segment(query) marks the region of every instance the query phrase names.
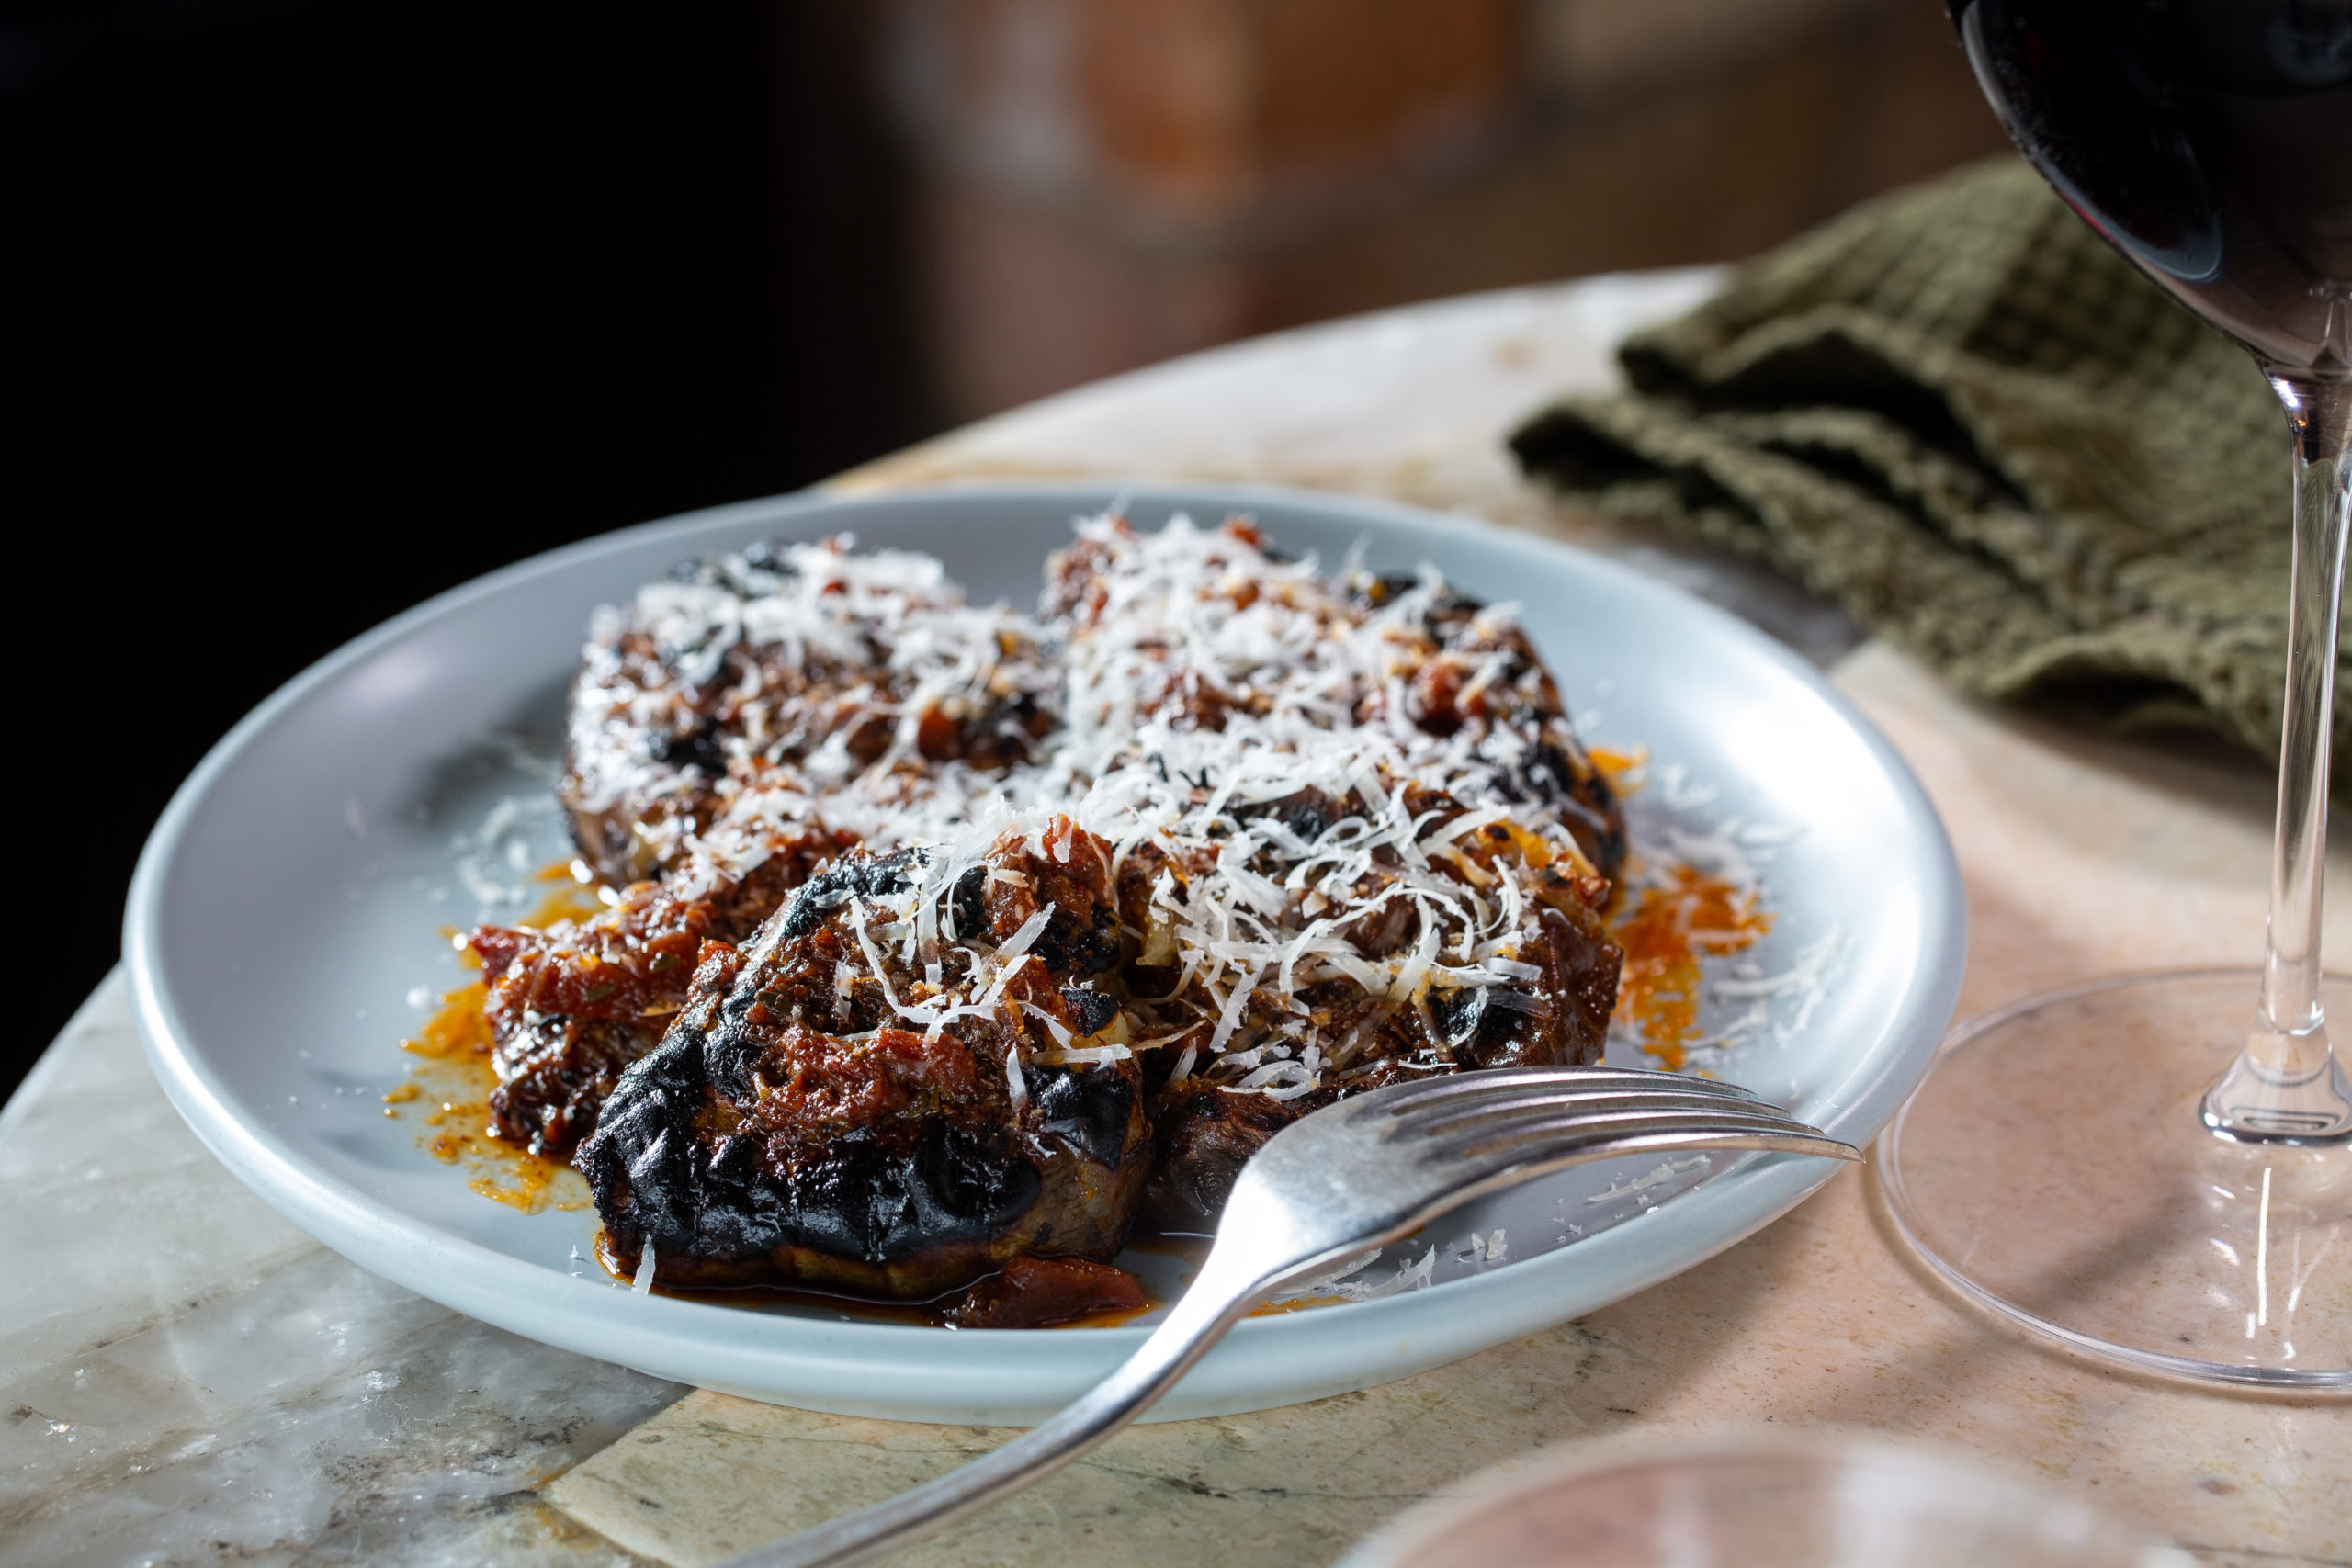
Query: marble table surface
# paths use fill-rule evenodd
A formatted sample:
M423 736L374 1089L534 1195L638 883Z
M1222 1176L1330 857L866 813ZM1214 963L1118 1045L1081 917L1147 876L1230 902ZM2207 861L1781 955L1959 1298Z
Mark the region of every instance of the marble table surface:
M693 1391L514 1338L388 1285L319 1247L244 1192L183 1127L144 1067L118 976L91 998L0 1118L0 1562L45 1564L707 1564L925 1477L1001 1439L1000 1432L818 1416ZM1893 1240L1869 1172L1847 1171L1781 1223L1669 1282L1571 1324L1393 1384L1283 1411L1135 1428L1056 1479L907 1555L908 1563L1326 1563L1382 1520L1484 1467L1566 1438L1836 1427L1929 1444L1969 1462L2089 1497L2220 1565L2352 1562L2352 1406L2205 1393L2090 1369L1998 1331L1934 1287ZM2259 768L2085 737L1960 701L1834 612L1728 560L1603 529L1521 483L1498 436L1550 391L1608 384L1616 337L1703 296L1712 276L1680 272L1475 297L1309 329L1174 362L999 417L842 478L856 491L974 476L1091 475L1268 480L1358 491L1475 513L1613 553L1726 604L1825 663L1916 768L1951 828L1967 883L1973 932L1963 1013L2098 970L2248 957L2259 949L2269 792ZM2352 875L2332 856L2331 954L2352 938Z

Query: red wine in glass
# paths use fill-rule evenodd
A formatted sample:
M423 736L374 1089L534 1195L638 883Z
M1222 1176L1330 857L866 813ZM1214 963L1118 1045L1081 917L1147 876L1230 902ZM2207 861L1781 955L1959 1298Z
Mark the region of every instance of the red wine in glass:
M2007 129L2064 199L2101 234L2202 319L2245 345L2268 368L2352 376L2352 2L2330 0L1959 0L1952 9L1973 67Z
M2261 971L2212 969L2107 977L2026 999L1962 1027L1886 1135L1879 1164L1895 1221L1936 1271L1981 1305L2086 1355L2179 1378L2293 1390L2352 1389L2352 1085L2330 1045L2326 1001L2352 1013L2352 981L2321 973L2321 896L2338 615L2352 492L2352 0L1948 0L1977 80L2018 144L2075 213L2189 310L2249 350L2282 401L2292 439L2293 541L2282 746L2266 959Z

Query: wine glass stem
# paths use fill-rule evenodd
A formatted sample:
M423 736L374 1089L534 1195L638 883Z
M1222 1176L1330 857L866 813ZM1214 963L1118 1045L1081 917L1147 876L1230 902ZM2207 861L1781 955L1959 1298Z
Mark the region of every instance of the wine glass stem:
M2347 460L2347 437L2352 437L2352 380L2272 373L2271 381L2286 406L2294 437L2294 524L2284 721L2261 1015L2239 1059L2206 1096L2203 1119L2217 1134L2250 1141L2333 1142L2352 1136L2352 1090L2331 1049L2320 998L2322 910L2338 616L2352 505L2352 461Z
M2295 434L2294 530L2285 707L2264 998L2266 1021L2273 1031L2301 1034L2322 1022L2319 991L2324 865L2338 619L2346 537L2346 469L2343 422L2347 388L2323 382L2282 385Z

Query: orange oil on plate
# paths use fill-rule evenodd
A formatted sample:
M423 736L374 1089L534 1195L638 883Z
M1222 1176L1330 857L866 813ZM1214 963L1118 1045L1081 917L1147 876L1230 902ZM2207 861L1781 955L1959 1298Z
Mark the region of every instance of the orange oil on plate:
M1771 928L1772 917L1759 907L1756 892L1684 865L1670 866L1662 883L1640 888L1616 919L1612 933L1624 951L1615 1019L1638 1032L1645 1050L1669 1070L1679 1070L1697 1033L1702 961L1723 959L1747 950Z
M526 1213L587 1208L590 1201L584 1179L574 1168L495 1138L489 1132L489 1096L496 1082L490 1057L493 1039L484 1013L487 987L477 980L444 994L441 1006L401 1047L420 1060L411 1067L411 1078L383 1096L387 1117L414 1117L422 1123L417 1143L438 1161L464 1168L472 1191ZM581 919L604 907L594 890L578 885L568 864L559 864L537 873L537 880L562 883L523 924L544 926L566 919ZM465 967L480 969L480 957L462 945L462 932L447 930Z

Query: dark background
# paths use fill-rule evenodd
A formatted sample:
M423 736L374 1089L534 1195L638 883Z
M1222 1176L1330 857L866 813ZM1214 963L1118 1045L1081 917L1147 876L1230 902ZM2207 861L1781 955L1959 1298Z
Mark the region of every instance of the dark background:
M0 24L0 161L6 189L15 396L0 502L28 554L17 601L33 610L16 660L32 701L13 727L38 945L29 1006L0 1053L4 1095L116 959L123 893L141 841L176 784L239 716L304 666L395 611L492 568L582 536L693 507L798 487L929 429L895 267L901 178L855 73L860 6L182 4L62 6Z

